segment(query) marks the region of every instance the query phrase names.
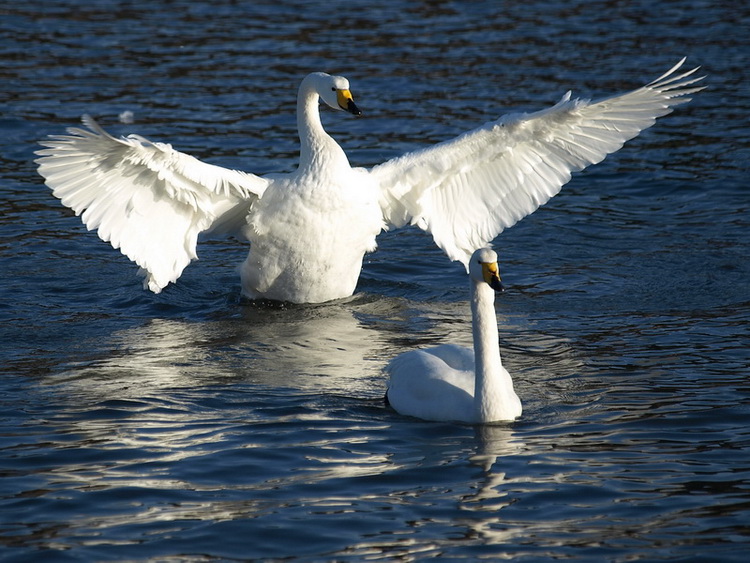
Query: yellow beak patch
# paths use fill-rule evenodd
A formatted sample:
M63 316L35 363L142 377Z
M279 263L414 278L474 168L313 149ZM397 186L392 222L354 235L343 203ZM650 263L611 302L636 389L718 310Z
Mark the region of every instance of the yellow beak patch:
M339 105L342 109L347 110L348 108L349 102L353 102L353 98L351 92L347 89L337 90L337 101Z
M500 279L499 269L498 268L497 263L482 263L483 271L483 276L488 284L491 279L495 278Z
M482 268L483 278L486 283L496 291L503 291L499 269L497 263L493 262L494 263L482 263Z

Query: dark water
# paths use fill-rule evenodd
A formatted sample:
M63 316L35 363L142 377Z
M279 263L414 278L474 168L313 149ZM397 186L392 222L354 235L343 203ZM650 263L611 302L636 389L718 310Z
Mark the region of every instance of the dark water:
M132 1L0 3L0 185L4 203L0 221L2 375L0 385L0 560L188 560L294 558L313 560L445 559L743 561L750 546L749 220L750 106L750 10L737 3L690 1L638 2L230 2ZM179 282L158 296L143 291L132 264L99 240L51 196L32 165L34 141L75 124L87 112L118 134L134 131L212 162L260 173L293 170L298 152L293 112L297 83L310 70L330 71L347 75L365 119L327 113L323 119L356 164L366 166L464 131L511 109L537 109L551 104L569 88L584 96L606 95L635 87L660 75L685 54L708 75L708 88L605 162L577 176L557 198L496 240L507 290L498 303L502 351L526 410L514 424L478 428L407 420L384 407L384 363L397 352L441 341L469 342L466 276L416 230L384 234L379 251L367 258L358 292L351 300L322 306L277 308L241 303L236 268L247 250L239 240L207 240ZM133 112L134 124L118 123L124 111Z

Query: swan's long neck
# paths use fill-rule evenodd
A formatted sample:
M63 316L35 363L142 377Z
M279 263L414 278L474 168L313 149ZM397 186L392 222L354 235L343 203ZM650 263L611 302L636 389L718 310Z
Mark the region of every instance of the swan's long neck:
M339 159L343 159L348 167L348 160L345 154L332 137L325 132L321 122L319 108L319 97L313 80L309 77L302 81L298 94L297 103L297 124L301 145L299 170L306 170L310 168L321 170L336 163Z
M513 418L517 415L509 417L507 413L513 410L518 399L514 392L512 380L502 365L499 346L499 338L494 304L495 292L487 283L472 281L472 320L475 362L475 381L474 404L478 421L492 421Z

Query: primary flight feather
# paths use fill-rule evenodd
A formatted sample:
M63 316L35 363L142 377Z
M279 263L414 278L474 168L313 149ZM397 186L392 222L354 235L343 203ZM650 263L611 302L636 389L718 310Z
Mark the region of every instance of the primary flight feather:
M297 97L297 121L301 145L299 167L292 173L261 176L204 163L167 145L135 135L119 138L111 136L89 117L82 118L88 129L70 128L65 136L53 136L41 143L45 148L37 152L38 170L61 203L75 211L86 225L141 267L145 287L156 293L178 278L195 255L198 235L204 231L241 232L250 242L250 251L241 269L243 293L247 296L299 303L316 303L349 296L354 292L365 253L375 250L377 235L383 230L412 224L430 233L449 258L467 265L473 249L485 247L500 233L553 197L575 172L600 161L702 88L696 86L695 69L678 74L684 59L660 78L634 91L592 103L565 95L557 105L536 113L507 115L451 140L395 158L369 169L352 168L342 148L324 131L319 114L320 100L333 108L359 115L346 78L313 72L302 81Z

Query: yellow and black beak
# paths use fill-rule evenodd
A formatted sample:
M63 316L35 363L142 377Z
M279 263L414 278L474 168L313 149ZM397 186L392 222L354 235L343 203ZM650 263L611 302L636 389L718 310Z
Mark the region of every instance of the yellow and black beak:
M362 115L362 113L356 105L353 100L351 93L348 89L340 89L336 91L337 95L337 99L339 107L343 110L347 111L352 114L358 116Z
M483 261L482 266L483 277L486 283L494 290L498 292L503 292L504 290L501 280L498 266L496 262L488 263L490 262L484 263Z

